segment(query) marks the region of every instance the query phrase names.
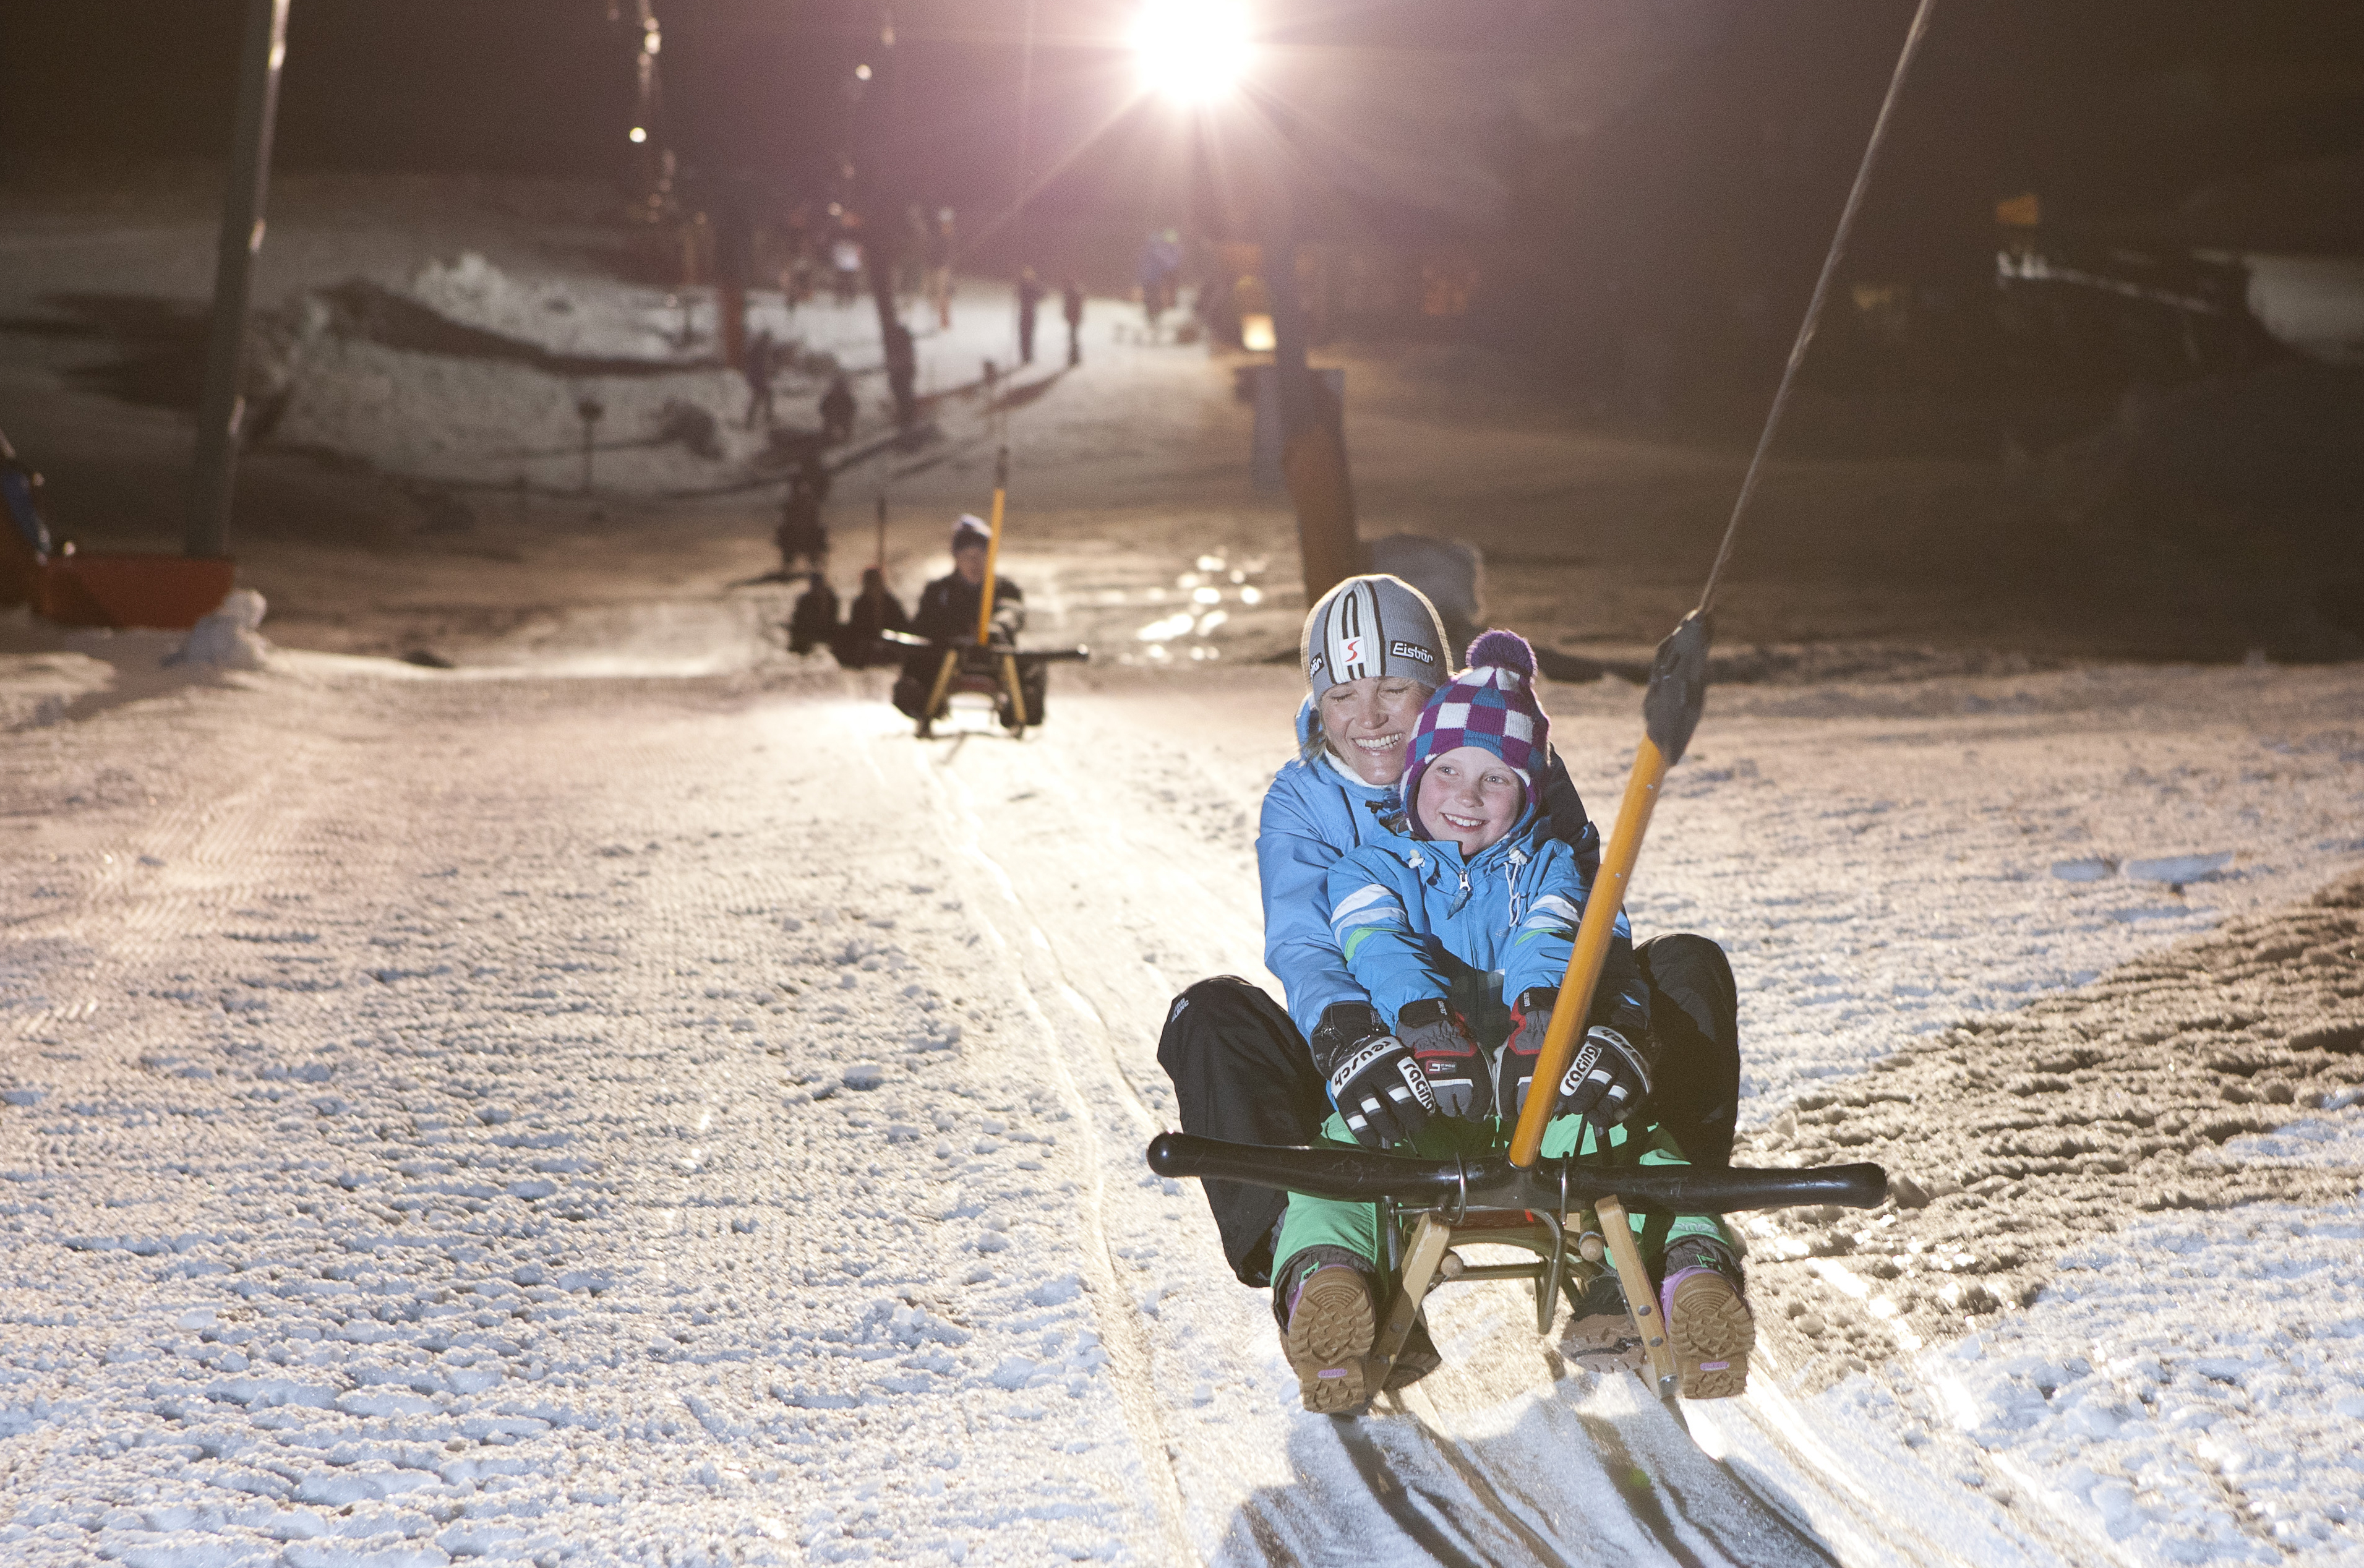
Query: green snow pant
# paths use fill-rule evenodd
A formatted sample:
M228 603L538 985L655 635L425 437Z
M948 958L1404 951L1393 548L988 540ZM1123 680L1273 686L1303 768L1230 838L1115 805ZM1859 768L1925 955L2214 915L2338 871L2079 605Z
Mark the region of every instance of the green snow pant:
M1310 1246L1344 1248L1367 1260L1374 1273L1383 1272L1386 1249L1380 1234L1377 1205L1328 1199L1290 1193L1274 1248L1276 1279L1286 1278L1289 1260ZM1433 1118L1411 1151L1425 1159L1497 1154L1508 1147L1511 1126L1494 1118L1479 1123L1443 1117ZM1730 1246L1734 1240L1718 1216L1653 1216L1632 1210L1628 1218L1638 1249L1655 1275L1667 1243L1685 1236L1706 1234ZM1606 1138L1608 1164L1686 1165L1689 1162L1671 1139L1654 1122L1612 1128ZM1540 1151L1544 1158L1562 1158L1574 1149L1580 1118L1564 1116L1549 1124ZM1321 1129L1328 1141L1355 1146L1341 1118L1333 1112ZM1581 1152L1589 1158L1597 1152L1589 1140Z

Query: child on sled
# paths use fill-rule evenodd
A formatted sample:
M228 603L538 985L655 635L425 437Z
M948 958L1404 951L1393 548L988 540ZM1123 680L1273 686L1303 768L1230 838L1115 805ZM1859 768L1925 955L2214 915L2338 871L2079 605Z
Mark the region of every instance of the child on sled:
M1310 1040L1334 1108L1325 1136L1437 1158L1503 1149L1528 1093L1551 1093L1556 1102L1541 1152L1614 1163L1681 1164L1689 1162L1645 1113L1654 1058L1646 999L1622 914L1574 1065L1556 1086L1531 1083L1589 889L1573 851L1544 831L1537 791L1546 758L1547 721L1533 694L1533 651L1516 634L1493 630L1471 645L1469 669L1436 691L1416 722L1402 784L1402 836L1368 843L1343 856L1329 872L1333 935L1371 1006L1332 1008ZM1275 1312L1307 1409L1341 1415L1360 1408L1377 1391L1369 1360L1388 1283L1376 1207L1291 1194L1275 1247ZM1734 1240L1716 1216L1643 1217L1631 1219L1659 1290L1685 1398L1727 1397L1743 1392L1755 1334ZM1396 1382L1432 1369L1433 1359L1406 1356Z

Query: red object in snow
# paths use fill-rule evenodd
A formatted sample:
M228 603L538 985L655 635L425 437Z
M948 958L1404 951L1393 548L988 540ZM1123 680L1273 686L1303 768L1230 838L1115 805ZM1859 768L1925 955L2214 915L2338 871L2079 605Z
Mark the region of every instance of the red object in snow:
M65 626L186 629L219 606L235 584L235 562L229 558L78 551L48 558L36 570L31 598L36 614Z

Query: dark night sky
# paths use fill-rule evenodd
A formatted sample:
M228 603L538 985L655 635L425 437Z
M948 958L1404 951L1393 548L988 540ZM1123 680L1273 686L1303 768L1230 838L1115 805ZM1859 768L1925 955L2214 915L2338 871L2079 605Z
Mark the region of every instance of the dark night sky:
M1939 7L1928 92L1943 91L1996 161L2065 189L2093 181L2122 206L2154 206L2246 165L2357 147L2364 134L2364 8L2344 0L2228 6L2214 0L1952 0ZM284 166L606 173L630 111L630 26L610 24L605 0L296 0L284 104ZM224 139L240 0L8 0L0 27L0 142L14 161L62 156L104 161L214 155ZM684 148L698 161L798 170L826 152L840 117L842 72L874 50L876 7L837 0L659 0L670 92ZM908 0L897 9L913 143L952 189L998 183L1014 129L1020 0ZM1796 83L1804 112L1843 76L1875 93L1909 7L1901 0L1698 0L1744 47L1704 54L1693 68L1708 76L1756 72ZM1319 6L1289 0L1307 31L1343 43L1519 54L1544 41L1578 49L1589 16L1652 14L1659 7L1490 0L1355 0ZM1121 71L1122 0L1037 0L1036 138L1049 145L1096 117Z
M2000 196L2036 188L2059 219L2168 212L2197 188L2364 147L2364 6L2347 0L2226 6L2219 0L1945 0L1865 241L1906 260L1916 244L1956 250ZM1335 69L1403 51L1492 62L1503 83L1542 59L1594 57L1613 38L1621 53L1563 109L1605 105L1577 140L1552 143L1478 102L1463 118L1499 117L1474 155L1507 170L1635 216L1661 213L1684 242L1725 203L1766 201L1752 172L1790 157L1801 170L1801 243L1827 231L1826 203L1843 187L1911 9L1905 0L1265 0ZM278 167L613 175L631 117L631 22L611 20L607 0L295 0ZM225 141L240 0L0 0L0 176L72 181L89 172L164 159L215 159ZM845 81L854 61L876 57L877 7L854 0L657 0L673 139L694 172L749 174L778 190L819 190L846 134ZM1021 0L907 0L898 7L900 142L920 195L986 212L1001 207L1014 185ZM1109 118L1131 84L1121 40L1128 0L1034 0L1039 36L1030 106L1036 168ZM1154 116L1120 115L1042 206L1073 212L1132 189L1161 131Z

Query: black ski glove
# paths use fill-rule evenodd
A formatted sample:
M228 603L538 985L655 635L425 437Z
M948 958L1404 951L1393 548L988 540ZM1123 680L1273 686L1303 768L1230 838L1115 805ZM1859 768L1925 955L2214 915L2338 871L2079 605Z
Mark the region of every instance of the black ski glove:
M1407 1004L1397 1013L1397 1036L1410 1048L1431 1087L1441 1115L1474 1120L1489 1116L1493 1103L1492 1084L1484 1077L1478 1050L1443 998L1428 998Z
M1353 1136L1364 1146L1381 1151L1395 1142L1409 1143L1421 1132L1436 1108L1433 1092L1409 1046L1381 1028L1375 1010L1364 1003L1335 1003L1325 1010L1310 1041L1317 1067L1324 1073L1328 1095Z
M1646 1034L1596 1025L1588 1029L1558 1086L1553 1116L1589 1116L1605 1129L1626 1121L1651 1095L1654 1048ZM1521 994L1512 1006L1513 1029L1500 1058L1499 1093L1505 1115L1513 1117L1523 1105L1557 998L1556 988L1533 987Z

